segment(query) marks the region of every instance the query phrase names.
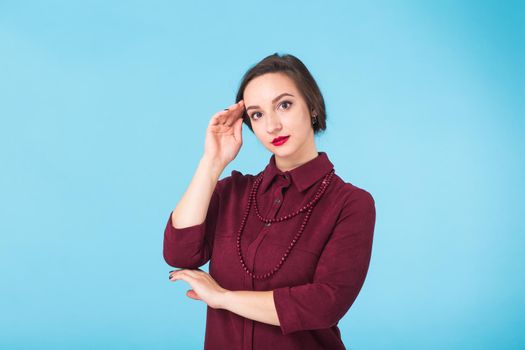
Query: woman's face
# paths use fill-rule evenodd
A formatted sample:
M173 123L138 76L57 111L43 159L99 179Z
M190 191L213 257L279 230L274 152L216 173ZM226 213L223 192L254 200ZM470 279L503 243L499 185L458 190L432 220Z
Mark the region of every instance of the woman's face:
M290 156L298 159L315 149L314 138L314 132L311 122L311 114L304 99L300 94L293 81L286 75L282 73L268 73L251 80L245 88L243 96L246 112L250 118L253 131L261 143L271 152L281 159ZM288 140L282 145L276 145L271 142L279 136L289 136Z

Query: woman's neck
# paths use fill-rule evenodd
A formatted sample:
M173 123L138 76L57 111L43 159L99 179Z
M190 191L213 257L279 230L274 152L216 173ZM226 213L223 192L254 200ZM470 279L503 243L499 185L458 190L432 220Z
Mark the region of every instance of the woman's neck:
M276 166L279 170L283 172L292 170L310 161L315 158L319 155L317 150L314 145L314 147L304 154L292 158L292 156L284 158L279 156L275 155L275 162Z

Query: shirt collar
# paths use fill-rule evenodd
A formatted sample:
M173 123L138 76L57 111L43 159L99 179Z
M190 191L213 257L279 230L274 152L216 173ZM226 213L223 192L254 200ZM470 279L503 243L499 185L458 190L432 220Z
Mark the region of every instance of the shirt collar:
M333 166L326 153L321 151L322 152L318 152L318 156L303 164L291 170L283 172L276 167L275 160L275 156L273 153L268 164L265 168L262 182L260 186L262 192L266 192L273 180L275 176L281 175L287 175L291 178L291 182L295 184L296 188L301 192L307 189L328 173L333 167Z

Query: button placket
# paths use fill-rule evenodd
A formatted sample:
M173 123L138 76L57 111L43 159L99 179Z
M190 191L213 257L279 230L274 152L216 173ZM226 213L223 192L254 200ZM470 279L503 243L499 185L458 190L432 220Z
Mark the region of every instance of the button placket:
M281 200L280 198L275 198L273 202L274 204L272 212L272 216L275 217L280 208ZM271 224L270 222L265 224L267 227L271 226Z

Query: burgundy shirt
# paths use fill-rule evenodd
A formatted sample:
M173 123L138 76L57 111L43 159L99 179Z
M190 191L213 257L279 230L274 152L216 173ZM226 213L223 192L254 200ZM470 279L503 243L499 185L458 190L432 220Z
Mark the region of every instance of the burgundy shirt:
M247 206L249 194L256 176L233 170L231 175L219 180L213 192L205 221L200 224L178 229L171 225L171 212L164 232L163 257L170 267L196 269L210 261L209 274L224 288L230 290L273 291L280 327L252 320L223 309L207 308L207 313L204 349L258 350L267 349L278 350L345 349L337 324L353 304L364 282L370 262L376 213L374 200L369 192L343 180L335 173L322 198L317 203L301 236L278 271L270 277L262 280L254 279L242 268L236 246L236 237ZM281 172L276 166L274 154L264 170L264 177L256 196L261 216L275 218L294 212L313 198L323 178L333 167L325 152L319 152L317 157L290 171ZM254 274L265 274L276 266L299 229L306 211L288 220L266 224L256 217L253 202L241 240L241 248L245 262Z

